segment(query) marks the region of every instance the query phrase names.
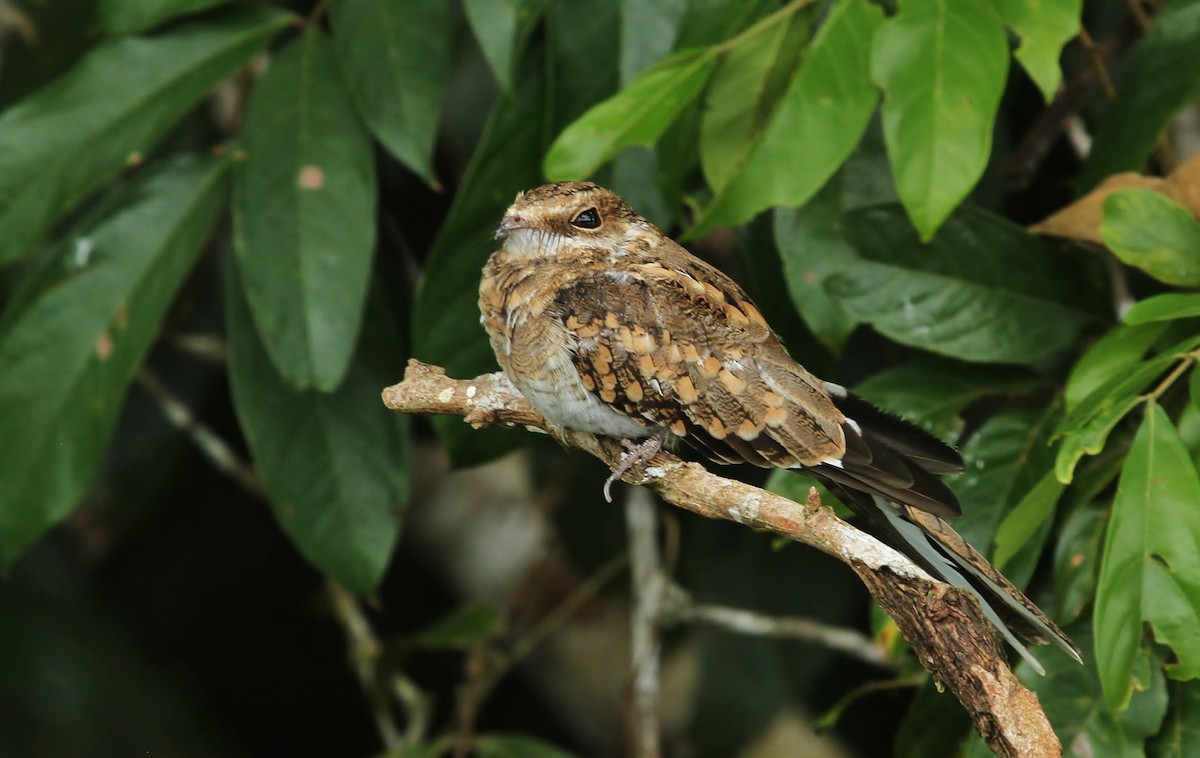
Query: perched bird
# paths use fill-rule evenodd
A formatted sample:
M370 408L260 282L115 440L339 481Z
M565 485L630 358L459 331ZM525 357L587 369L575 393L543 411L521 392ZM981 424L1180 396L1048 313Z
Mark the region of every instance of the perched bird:
M546 185L517 195L495 235L501 244L485 264L480 287L481 319L500 365L523 395L549 420L560 426L621 439L631 451L608 483L658 451L668 441L680 440L712 461L794 469L815 475L867 522L867 528L939 578L976 595L989 618L1016 649L1040 671L1041 667L1014 637L1009 627L1032 641L1051 642L1079 660L1079 651L1056 625L941 518L960 514L958 500L938 475L959 473L964 464L956 451L914 425L877 408L837 385L818 379L793 360L754 304L736 283L674 242L609 190L590 183L566 182Z

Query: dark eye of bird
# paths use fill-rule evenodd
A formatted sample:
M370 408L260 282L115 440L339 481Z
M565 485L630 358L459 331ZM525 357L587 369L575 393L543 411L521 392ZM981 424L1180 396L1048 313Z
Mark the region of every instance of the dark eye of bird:
M583 229L597 229L600 225L600 218L595 208L588 208L580 213L572 219L571 224L576 227Z

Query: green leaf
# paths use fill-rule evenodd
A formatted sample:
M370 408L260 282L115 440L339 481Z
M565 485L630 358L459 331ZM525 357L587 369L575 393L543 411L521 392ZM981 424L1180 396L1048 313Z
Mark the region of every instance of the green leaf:
M1065 488L1064 484L1058 481L1053 471L1049 471L1039 481L1007 514L996 530L994 541L995 547L992 561L998 570L1003 570L1008 562L1037 535L1038 531L1053 518L1057 503Z
M1187 758L1200 754L1200 683L1192 682L1187 683L1173 682L1169 684L1171 706L1161 730L1148 744L1147 755L1151 758Z
M1143 399L1140 395L1148 385L1200 344L1200 335L1193 335L1135 366L1123 370L1115 361L1112 369L1106 369L1110 377L1074 405L1055 431L1054 437L1062 437L1063 441L1057 454L1056 473L1061 482L1071 483L1075 465L1084 454L1095 454L1103 450L1109 433L1116 424ZM1141 338L1129 341L1134 346Z
M897 342L968 361L1031 363L1070 346L1090 315L1075 304L1063 301L1063 290L1057 282L1077 280L1079 273L1051 254L1044 244L1009 222L978 209L964 208L949 220L930 243L922 243L895 205L847 214L842 227L865 261L830 278L826 287L850 316L867 323Z
M1200 316L1200 294L1188 293L1167 293L1150 297L1136 303L1125 313L1124 323L1132 325Z
M235 173L234 211L236 259L256 325L274 365L292 387L330 390L341 382L357 340L375 240L375 164L370 140L348 97L333 50L323 32L315 25L280 52L251 92L243 135L245 158Z
M332 36L347 83L363 118L373 134L388 151L429 183L436 182L431 161L444 92L449 73L451 46L451 16L449 6L441 0L417 0L400 4L387 0L338 0L330 6Z
M879 96L870 81L868 62L873 36L883 22L882 10L864 0L841 0L831 8L774 115L747 157L741 171L722 187L689 234L693 237L720 225L737 225L772 205L800 205L813 196L847 158L866 130Z
M881 116L899 196L923 239L929 239L982 176L990 153L993 129L1008 67L1008 50L1002 21L989 0L905 0L876 37L871 62L872 78L885 94Z
M1143 356L1165 331L1167 324L1154 324L1145 326L1116 326L1093 344L1076 363L1068 378L1064 394L1066 410L1070 413L1074 412L1082 401L1093 393L1097 388L1116 377L1125 374L1140 361Z
M1125 73L1117 83L1117 96L1109 105L1094 134L1094 142L1083 170L1075 185L1087 191L1113 173L1140 169L1168 125L1178 113L1200 98L1200 56L1195 55L1200 46L1200 3L1195 0L1178 0L1167 4L1131 55Z
M1044 418L1035 412L1006 412L991 417L966 442L962 450L965 465L963 474L947 481L962 503L964 515L952 520L952 526L971 544L990 556L1000 526L1010 514L1019 497L1034 488L1041 473L1051 470L1052 460L1045 442L1047 431ZM1031 574L1049 525L1046 521L1031 525L1029 540L1023 540L1016 548L1026 548L1019 563L1009 566L1005 573L1017 586L1023 586Z
M945 360L928 358L904 363L876 373L854 387L856 392L877 405L920 425L937 436L948 441L956 440L963 428L962 412L975 401L990 396L1018 397L1028 394L1041 386L1042 382L1026 370L1010 367L963 364Z
M157 333L168 306L207 239L224 197L227 164L218 160L185 158L162 165L122 192L109 215L77 232L58 256L56 276L49 278L15 318L8 319L0 339L0 437L5 443L0 462L0 561L7 563L51 525L65 517L84 494L98 468L128 385Z
M1015 56L1041 91L1047 104L1053 99L1062 77L1059 57L1063 46L1078 34L1081 24L1082 0L1056 0L1050 3L1039 0L998 0L997 9L1005 22L1020 38L1020 43L1015 52Z
M1119 259L1168 284L1187 286L1200 286L1200 222L1182 205L1160 193L1141 189L1128 189L1115 192L1104 199L1100 234L1105 243Z
M216 85L261 48L292 16L260 7L240 7L175 27L157 37L120 39L97 47L65 74L40 91L0 114L0 240L0 264L16 259L41 239L60 215L124 167L139 162L165 132Z
M655 0L648 2L637 0L620 0L619 5L619 79L622 84L627 84L641 72L666 56L672 51L689 4L687 0Z
M97 20L102 31L110 35L123 35L144 32L172 19L222 4L228 0L100 0L97 9Z
M360 595L370 594L381 579L398 536L409 490L407 417L387 411L379 402L379 390L400 375L400 348L384 314L379 312L360 336L353 360L341 384L332 392L297 389L286 381L272 363L255 328L236 267L228 266L227 311L230 382L234 403L258 475L279 524L306 559L323 572Z
M782 264L791 301L813 334L825 345L836 353L856 326L856 322L826 290L825 284L830 277L857 264L861 260L854 248L845 238L841 223L842 211L842 181L834 179L808 203L797 209L778 208L774 213L774 236Z
M541 16L547 0L463 0L467 19L483 53L497 81L505 92L513 91L513 73L522 51L534 27Z
M526 736L492 735L480 736L474 743L474 754L480 758L573 758L573 754L538 739Z
M485 606L470 606L454 612L404 640L407 646L431 649L452 649L465 650L481 642L496 629L502 619L495 609Z
M693 49L675 54L640 75L619 93L593 107L563 131L547 151L543 166L544 174L552 181L585 179L624 147L652 145L672 123L682 110L700 94L719 60L714 49Z
M795 68L810 33L811 13L801 11L802 5L791 5L786 12L771 17L772 23L762 25L755 34L745 34L722 55L704 96L704 108L701 119L699 148L701 164L708 185L716 190L723 188L740 170L748 152L760 135Z
M1094 599L1107 515L1098 503L1085 503L1083 507L1076 508L1067 518L1059 534L1054 560L1053 582L1060 612L1056 616L1062 621L1072 621L1080 617Z
M1131 448L1119 482L1105 541L1094 616L1097 659L1105 697L1111 709L1125 709L1133 692L1134 663L1142 644L1142 624L1151 624L1156 641L1174 650L1174 660L1166 664L1171 677L1184 680L1200 677L1200 543L1200 481L1187 450L1165 411L1156 403L1151 403Z
M970 720L959 702L932 681L927 681L918 688L897 734L894 744L894 758L927 758L948 752L949 746L961 744L970 730Z

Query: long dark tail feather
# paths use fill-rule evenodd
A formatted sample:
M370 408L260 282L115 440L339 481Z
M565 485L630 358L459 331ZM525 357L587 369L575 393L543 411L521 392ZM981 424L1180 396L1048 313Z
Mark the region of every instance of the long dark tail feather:
M833 480L827 482L834 493L868 522L865 528L907 556L933 576L975 596L985 614L1001 634L1035 670L1044 674L1044 669L1017 639L1014 632L1031 641L1052 643L1081 663L1080 651L1062 631L1043 612L944 521L937 516L908 507L894 505L883 498Z

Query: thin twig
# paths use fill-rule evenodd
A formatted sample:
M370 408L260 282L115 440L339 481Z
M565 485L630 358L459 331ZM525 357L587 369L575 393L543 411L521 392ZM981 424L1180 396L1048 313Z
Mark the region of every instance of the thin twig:
M632 715L632 754L641 758L658 758L661 754L659 721L660 665L661 642L659 634L660 621L667 583L663 570L656 534L657 521L653 495L646 487L628 489L625 505L625 512L631 560L631 582L634 605L631 615Z
M672 601L682 597L679 607L672 607L672 616L679 621L707 625L727 631L741 634L789 639L818 644L869 664L890 669L898 668L896 663L888 659L881 645L868 636L855 630L831 626L812 619L800 617L778 617L726 606L693 604L682 588L673 587Z
M167 338L167 343L191 355L213 364L224 365L228 362L228 347L226 341L217 335L198 333L176 333Z
M405 742L390 712L387 700L378 696L376 686L376 668L382 652L382 647L353 595L336 582L328 580L325 587L335 616L346 635L349 661L359 680L361 688L367 696L369 707L385 747L389 751L399 749Z
M137 375L137 382L160 406L169 422L193 440L201 452L219 472L233 480L246 491L256 496L266 498L262 488L251 466L243 460L232 447L206 425L195 417L190 408L167 388L155 374L144 366Z
M1101 86L1109 100L1115 99L1117 92L1103 57L1093 39L1084 27L1080 25L1078 37Z

